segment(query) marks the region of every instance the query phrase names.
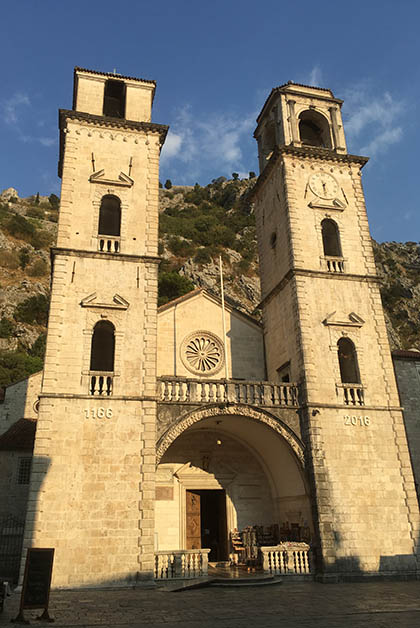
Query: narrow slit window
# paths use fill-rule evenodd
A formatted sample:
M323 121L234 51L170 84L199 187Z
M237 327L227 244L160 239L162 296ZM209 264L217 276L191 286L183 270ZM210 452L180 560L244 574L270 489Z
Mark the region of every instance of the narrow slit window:
M109 372L114 372L115 338L115 329L112 323L108 321L100 321L95 325L92 339L91 350L90 371Z

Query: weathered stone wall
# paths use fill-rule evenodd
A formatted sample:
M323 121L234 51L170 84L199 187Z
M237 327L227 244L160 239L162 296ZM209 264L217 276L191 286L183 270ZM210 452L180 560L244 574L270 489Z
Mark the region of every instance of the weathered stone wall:
M58 247L55 251L52 288L43 384L41 394L26 524L24 547L37 546L56 547L53 587L99 586L132 582L153 576L154 479L155 461L156 381L158 170L161 137L157 128L135 131L126 127L106 128L84 118L76 120L71 117L67 119L58 238ZM115 329L115 353L112 396L89 395L91 342L95 324L103 319L111 322ZM98 252L98 221L100 201L104 194L114 194L121 199L121 253ZM96 170L103 169L107 183L89 180L93 170L92 152ZM132 182L119 179L120 172L128 173L130 161Z
M394 365L402 407L404 408L404 421L408 442L412 466L418 495L420 495L419 489L420 483L420 353L418 360L412 358L406 359L399 357L394 357Z
M199 293L189 298L181 300L166 308L161 308L158 314L158 335L159 339L157 363L157 376L168 375L173 376L194 377L194 372L188 369L183 348L183 340L196 332L198 337L202 331L216 334L223 346L223 327L222 308L218 301L203 293ZM212 379L226 378L225 361L227 361L228 377L247 380L265 380L265 364L262 328L258 325L227 306L225 314L226 336L226 354L224 360L220 361L218 369L214 372L210 372L207 376Z
M0 406L0 435L8 430L15 422L21 418L37 418L36 404L41 388L42 372L38 372L23 380L6 388L5 400Z
M31 457L31 453L12 451L0 451L0 518L10 515L12 515L24 521L26 512L29 484L18 484L19 459Z
M291 359L293 378L302 383L302 433L307 453L312 484L313 509L318 526L324 569L336 571L415 571L419 523L419 515L403 422L392 365L378 285L361 181L362 160L343 157L324 149L298 148L274 154L256 190L256 209L265 314L268 379L273 379L278 362ZM346 405L337 355L337 341L344 337L352 340L356 348L361 383L364 394L364 404ZM321 222L327 218L335 222L339 230L342 251L341 266L328 266L323 244ZM269 235L277 230L288 249L279 257ZM327 183L315 193L312 179L315 175ZM315 95L314 109L326 107ZM287 311L290 315L282 327L279 323ZM301 111L297 97L296 116ZM327 184L331 185L332 193L326 191ZM300 148L300 141L292 143Z

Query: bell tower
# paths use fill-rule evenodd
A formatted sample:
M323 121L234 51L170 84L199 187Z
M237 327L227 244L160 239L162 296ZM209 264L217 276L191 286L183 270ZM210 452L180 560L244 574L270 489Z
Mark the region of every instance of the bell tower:
M342 102L329 90L290 83L272 89L257 120L255 135L258 143L260 175L253 192L257 223L268 376L270 380L297 381L300 386L302 435L305 443L314 517L317 527L319 567L326 578L352 576L356 573L416 573L419 514L401 409L399 403L380 296L361 180L362 169L368 158L348 154L341 116Z
M59 111L60 141L59 173L62 183L57 245L52 251L52 288L45 365L39 409L24 547L55 547L53 586L63 587L116 585L153 577L155 428L156 414L156 356L158 240L158 195L159 157L168 127L150 122L155 85L153 81L75 68L73 109Z

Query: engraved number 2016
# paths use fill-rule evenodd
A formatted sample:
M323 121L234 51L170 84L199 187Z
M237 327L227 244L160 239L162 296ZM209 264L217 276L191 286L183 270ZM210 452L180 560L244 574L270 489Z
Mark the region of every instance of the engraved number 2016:
M354 426L358 425L363 426L369 426L370 424L370 418L367 416L355 416L345 415L344 418L344 424L346 425L350 425Z
M87 408L84 410L86 415L86 418L96 418L100 419L107 418L112 418L113 414L113 412L111 408L97 407L99 408Z

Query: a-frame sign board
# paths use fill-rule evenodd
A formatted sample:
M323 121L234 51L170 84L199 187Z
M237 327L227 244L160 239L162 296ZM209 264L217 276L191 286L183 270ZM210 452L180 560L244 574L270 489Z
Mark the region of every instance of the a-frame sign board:
M29 548L27 553L20 605L18 616L12 621L15 623L24 623L28 625L29 621L25 620L23 611L33 609L44 609L42 614L38 619L50 622L54 621L49 615L48 610L54 555L54 548Z

